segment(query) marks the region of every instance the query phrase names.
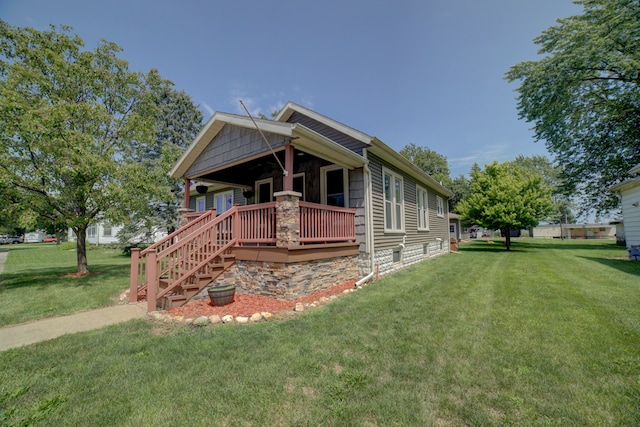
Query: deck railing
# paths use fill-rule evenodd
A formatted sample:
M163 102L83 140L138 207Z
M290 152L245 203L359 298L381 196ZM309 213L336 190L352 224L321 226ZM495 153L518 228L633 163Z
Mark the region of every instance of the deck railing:
M272 246L276 244L277 225L276 201L262 204L243 206L235 206L219 216L215 216L215 210L208 211L143 251L133 249L131 256L130 291L130 302L136 302L139 291L146 291L149 311L155 310L156 301L173 290L195 274L205 273L211 261L235 245ZM342 242L355 241L355 209L341 208L299 201L300 211L300 244ZM158 287L161 278L167 286L159 292Z
M336 207L300 201L300 240L302 244L309 243L322 243L352 241L356 241L355 228L355 209Z

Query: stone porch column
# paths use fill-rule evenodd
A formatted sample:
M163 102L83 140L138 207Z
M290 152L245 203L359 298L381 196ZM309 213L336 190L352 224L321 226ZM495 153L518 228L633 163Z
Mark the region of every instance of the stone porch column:
M192 211L194 210L188 208L179 208L177 209L178 217L178 224L177 228L179 228L188 223L188 219L187 214L195 211Z
M291 191L274 192L276 199L276 246L284 248L300 246L300 222L299 199L302 193Z

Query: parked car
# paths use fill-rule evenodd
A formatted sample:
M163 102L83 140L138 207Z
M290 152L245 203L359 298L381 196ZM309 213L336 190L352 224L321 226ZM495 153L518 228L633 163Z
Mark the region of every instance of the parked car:
M57 242L57 240L55 235L46 235L43 240L44 243L55 242Z
M4 243L7 244L12 244L23 243L24 241L23 236L7 236Z

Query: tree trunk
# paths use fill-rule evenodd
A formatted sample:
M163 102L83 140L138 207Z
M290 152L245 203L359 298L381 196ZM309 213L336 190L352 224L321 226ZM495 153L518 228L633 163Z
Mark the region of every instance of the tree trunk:
M76 244L77 266L77 273L88 273L88 269L86 253L86 234L87 226L83 226L79 227L73 227L77 240Z
M504 229L502 231L505 237L505 242L506 250L509 251L510 251L510 247L511 243L510 238L510 229L508 228Z

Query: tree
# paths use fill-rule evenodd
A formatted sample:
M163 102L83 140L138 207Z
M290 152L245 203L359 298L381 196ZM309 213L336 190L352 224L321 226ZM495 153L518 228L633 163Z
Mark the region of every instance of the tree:
M449 198L449 211L453 212L457 210L456 208L459 202L463 200L469 196L471 191L470 180L466 178L463 174L461 174L451 180L447 188L454 193L453 197Z
M102 40L94 51L83 50L84 43L78 36L70 34L71 28L51 26L49 31L13 27L0 20L0 152L2 175L18 195L17 199L30 201L29 205L20 204L16 209L59 220L73 229L77 237L77 267L79 274L88 272L85 243L88 224L104 218L116 223L125 219L127 213L142 209L150 197L163 197L169 190L160 180L160 171L151 171L138 161L140 152L154 144L156 110L149 86L161 84L156 73L147 75L129 71L127 62L116 57L121 50L116 44Z
M544 56L539 61L527 61L515 65L505 74L509 82L520 81L517 100L520 117L534 123L536 141L545 141L546 146L563 168L564 187L581 197L583 211L594 209L600 214L618 207L618 199L606 189L624 178L628 170L640 161L640 2L633 0L578 0L574 2L583 5L583 14L558 20L558 25L550 27L533 41L540 46L539 53Z
M410 143L398 152L419 168L439 182L446 186L451 182L448 162L445 156L437 153L427 147L417 147L414 143Z
M495 162L485 166L484 171L476 169L471 171L471 194L458 204L458 209L463 221L479 225L489 229L499 229L505 238L507 251L511 248L510 231L520 229L533 227L553 212L554 206L551 200L551 192L549 187L545 185L540 174L525 170L512 162L505 162L501 164Z
M538 155L528 156L518 155L512 163L532 173L536 173L540 174L545 185L551 189L553 202L556 206L555 214L548 218L550 223L575 222L574 205L569 196L564 192L562 168L552 163L546 156Z
M151 70L150 75L157 84L152 85L151 90L152 101L156 108L154 142L136 152L136 160L143 164L148 171L155 176L167 187L171 189L171 193L164 194L164 198L149 199L142 209L131 213L118 235L120 243L128 243L133 238L138 238L143 241L149 241L152 237L155 230L164 230L171 231L177 224L177 209L181 204L181 200L178 194L182 187L182 183L175 179L169 177L168 173L188 145L196 136L202 126L203 114L193 102L190 96L183 91L177 91L173 86L172 82L160 78L156 70ZM160 170L154 174L153 170Z

